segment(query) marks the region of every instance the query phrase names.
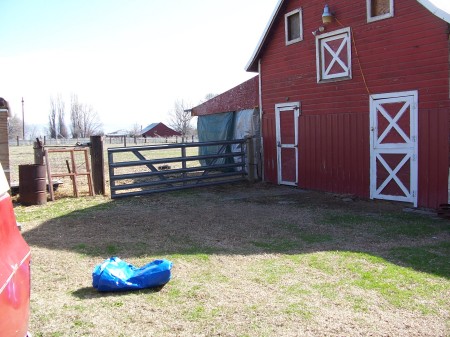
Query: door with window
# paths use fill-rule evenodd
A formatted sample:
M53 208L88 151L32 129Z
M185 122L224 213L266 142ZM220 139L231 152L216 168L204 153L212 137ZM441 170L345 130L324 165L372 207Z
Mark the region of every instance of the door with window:
M410 202L417 206L418 156L417 152L418 136L417 113L418 95L416 91L372 95L370 99L371 156L370 193L371 198Z
M300 102L294 102L292 103L288 103L276 104L275 108L276 118L276 130L277 152L278 184L297 186L298 182L298 123L300 107Z

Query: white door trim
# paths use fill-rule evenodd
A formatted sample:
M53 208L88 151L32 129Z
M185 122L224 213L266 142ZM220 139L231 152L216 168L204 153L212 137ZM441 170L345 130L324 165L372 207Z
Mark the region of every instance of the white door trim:
M281 103L275 105L276 124L276 133L277 155L277 162L278 184L297 186L298 184L298 118L300 114L300 102L290 102L288 103ZM295 137L294 144L281 144L280 113L284 111L294 111L294 133ZM282 168L282 160L281 153L283 148L293 148L295 151L295 166L296 164L295 173L296 177L295 182L287 181L283 181Z
M412 202L417 208L418 170L418 91L407 91L405 92L399 92L371 95L370 102L370 198L384 199L397 201ZM410 166L410 173L409 190L405 185L396 175L407 162ZM397 154L404 155L403 159L398 163L396 167L390 167L383 158L383 154ZM405 196L383 194L383 190L390 182L394 182L401 190ZM394 117L390 116L382 106L388 103L404 103ZM409 119L410 123L408 136L397 123L407 110L410 114ZM380 163L387 172L388 176L384 182L377 188L377 163ZM383 143L389 132L395 130L403 140L396 143ZM381 135L378 135L378 113L380 113L389 124L384 130Z

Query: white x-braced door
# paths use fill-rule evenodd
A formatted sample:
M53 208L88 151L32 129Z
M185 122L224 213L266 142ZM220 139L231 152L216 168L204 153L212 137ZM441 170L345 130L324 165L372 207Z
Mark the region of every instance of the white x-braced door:
M418 134L417 115L418 95L417 91L371 95L370 100L371 154L370 194L371 198L410 202L417 206L417 193L418 161L417 154Z

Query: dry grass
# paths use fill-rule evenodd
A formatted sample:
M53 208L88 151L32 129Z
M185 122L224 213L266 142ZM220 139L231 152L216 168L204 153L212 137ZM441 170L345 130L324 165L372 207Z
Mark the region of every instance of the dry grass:
M261 184L202 189L114 201L102 198L64 199L43 207L31 207L40 220L25 222L23 235L32 247L32 313L31 330L35 336L448 336L450 306L449 223L443 220L403 213L399 204L362 201L346 203L335 196ZM110 294L97 293L91 286L91 271L96 264L113 255L117 255L134 265L141 265L156 258L167 258L174 262L173 279L162 289ZM28 216L31 208L16 207L19 218ZM419 255L416 260L410 260L411 251ZM49 208L55 209L49 216L43 211ZM77 210L69 212L79 202ZM413 249L403 254L401 249Z
M37 337L78 336L368 336L450 336L450 222L427 215L404 213L402 204L360 200L345 202L337 196L263 184L252 185L239 185L193 190L112 201L102 197L69 198L71 190L60 189L57 201L44 206L16 207L17 216L23 224L23 235L32 248L31 332ZM166 258L174 262L172 281L161 289L119 293L100 293L91 287L91 273L94 266L110 256L117 256L138 266L157 258ZM21 161L20 155L11 160Z

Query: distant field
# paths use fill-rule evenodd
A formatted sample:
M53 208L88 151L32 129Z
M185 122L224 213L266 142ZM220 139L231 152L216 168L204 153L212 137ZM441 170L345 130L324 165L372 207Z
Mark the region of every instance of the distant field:
M34 153L33 146L29 145L21 146L10 146L10 156L11 182L19 182L19 177L18 171L19 165L34 164ZM71 159L69 153L55 153L50 155L50 160L52 167L52 172L59 172L63 173L68 172L66 160L71 164ZM171 158L181 156L179 149L164 149L155 151L148 151L143 154L149 159L164 158ZM72 183L69 177L61 178L63 184L58 188L57 197L72 196L73 192ZM107 149L113 147L122 147L124 144L109 144L105 141L104 145L105 151L104 155L107 190L109 186L109 177ZM81 176L78 180L78 188L81 195L88 194L88 188L86 176ZM130 161L138 159L133 154L128 153L114 155L114 161ZM75 158L78 169L81 172L85 171L84 162L84 158L80 152ZM193 156L198 154L198 148L187 148L187 156ZM128 168L133 172L137 172L147 170L143 167ZM199 165L198 161L192 161L187 163L189 168L190 167ZM173 163L171 168L180 168L182 163ZM128 144L129 146L134 146L134 144ZM139 144L140 147L145 144Z

